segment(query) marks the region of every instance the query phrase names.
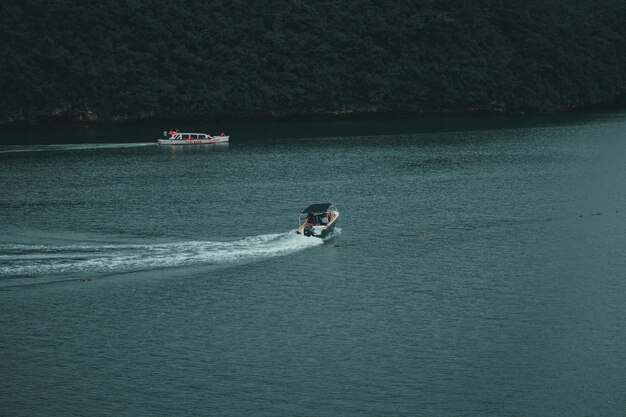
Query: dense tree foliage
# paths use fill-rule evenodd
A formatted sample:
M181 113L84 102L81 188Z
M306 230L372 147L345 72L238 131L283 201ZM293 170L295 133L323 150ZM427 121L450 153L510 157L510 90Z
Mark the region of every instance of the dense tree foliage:
M58 117L90 117L105 120L120 118L210 116L273 116L352 112L549 111L620 102L626 97L626 2L622 0L421 0L320 0L313 2L298 0L104 0L92 3L81 0L5 0L0 3L0 123Z

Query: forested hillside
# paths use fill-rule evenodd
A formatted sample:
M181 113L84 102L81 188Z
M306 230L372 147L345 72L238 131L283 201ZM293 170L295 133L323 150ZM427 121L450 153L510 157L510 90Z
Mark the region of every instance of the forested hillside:
M510 112L556 111L601 104L623 104L626 97L626 0L320 0L101 0L93 3L82 0L3 0L0 4L0 125L23 120L35 122L53 118L107 120L153 117L193 117L197 116L260 117L331 114L352 112L425 113L481 111Z

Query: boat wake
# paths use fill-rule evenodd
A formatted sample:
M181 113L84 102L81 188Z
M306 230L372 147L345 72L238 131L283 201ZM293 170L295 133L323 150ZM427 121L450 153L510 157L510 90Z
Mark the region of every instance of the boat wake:
M0 153L13 153L36 152L68 151L85 150L109 149L124 148L129 148L149 146L154 146L155 142L139 142L135 143L100 143L78 144L59 144L37 145L10 145L0 146Z
M70 276L79 273L86 276L133 272L169 268L203 265L220 265L242 263L261 260L285 255L323 244L323 240L303 237L292 231L286 233L261 235L228 242L208 241L192 241L146 244L98 244L46 245L0 244L0 286L6 286L12 278L33 278L57 275Z

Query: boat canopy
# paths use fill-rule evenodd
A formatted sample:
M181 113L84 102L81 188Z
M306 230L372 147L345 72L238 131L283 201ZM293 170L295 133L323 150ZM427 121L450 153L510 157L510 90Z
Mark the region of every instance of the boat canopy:
M315 215L321 214L328 210L331 206L331 204L329 203L320 203L316 204L313 204L308 207L302 211L302 214L317 214Z

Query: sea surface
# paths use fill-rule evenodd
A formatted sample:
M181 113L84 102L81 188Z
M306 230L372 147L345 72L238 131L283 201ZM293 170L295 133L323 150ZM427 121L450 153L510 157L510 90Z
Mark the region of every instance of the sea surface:
M200 123L130 127L75 127L0 134L0 415L13 416L537 416L626 416L626 112L549 116L449 118L276 123ZM311 203L333 202L341 213L337 231L327 240L296 236L298 213ZM166 147L154 144L162 131L170 128L232 135L229 146Z

